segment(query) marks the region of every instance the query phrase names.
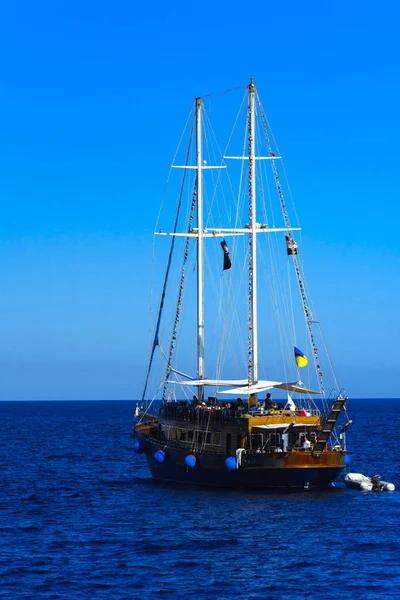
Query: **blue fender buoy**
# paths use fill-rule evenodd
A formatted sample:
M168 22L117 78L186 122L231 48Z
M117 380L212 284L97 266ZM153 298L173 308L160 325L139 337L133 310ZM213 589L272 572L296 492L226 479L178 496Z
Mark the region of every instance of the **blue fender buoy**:
M225 465L229 471L232 471L237 469L237 465L236 458L231 456L232 457L228 457L225 461Z
M192 454L190 454L185 457L185 465L190 468L194 468L196 464L196 457Z
M142 440L136 439L133 444L133 448L134 452L138 454L142 454L144 452L144 448Z
M158 450L154 455L155 460L160 463L163 463L165 459L165 455L164 451L160 450Z
M344 462L345 466L349 466L351 464L352 460L350 455L346 454L345 457Z

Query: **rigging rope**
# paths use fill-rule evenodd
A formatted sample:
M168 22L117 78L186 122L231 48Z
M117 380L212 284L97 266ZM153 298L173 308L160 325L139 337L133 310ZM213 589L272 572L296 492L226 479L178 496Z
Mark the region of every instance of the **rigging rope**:
M295 253L292 256L301 296L303 305L303 308L311 342L316 370L318 375L322 394L326 393L323 383L323 378L320 365L318 353L318 349L316 345L312 328L313 319L302 278L299 262ZM275 160L272 157L271 163L278 193L285 225L288 228L287 235L289 242L297 245L290 230L291 227L282 187L280 183L279 176ZM275 155L273 151L268 131L267 122L263 108L258 98L258 103L268 149L270 156L274 157Z
M168 358L165 380L164 382L162 399L165 400L166 396L168 382L171 372L171 366L177 338L177 331L180 319L180 315L181 309L183 292L185 280L185 270L188 257L190 241L191 237L189 235L186 240L183 259L177 305L174 323L171 340ZM188 232L191 232L197 201L197 179L196 177L190 212L188 228Z
M172 236L166 272L161 296L159 309L155 331L150 356L142 397L143 402L146 393L151 370L155 350L159 343L159 332L164 304L169 274L172 261L172 257L175 244L175 236ZM173 232L176 233L177 229L183 194L187 170L184 169L177 210L175 219ZM194 125L192 125L189 141L188 151L186 157L186 166L188 163L192 142L194 127Z

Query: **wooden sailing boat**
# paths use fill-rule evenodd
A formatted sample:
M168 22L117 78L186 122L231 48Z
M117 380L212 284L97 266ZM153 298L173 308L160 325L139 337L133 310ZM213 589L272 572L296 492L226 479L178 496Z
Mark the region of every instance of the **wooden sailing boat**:
M320 324L313 318L294 234L301 228L291 226L278 167L281 158L273 145L269 127L252 79L246 88L247 110L246 139L247 153L240 156L224 156L223 160L237 160L247 174L248 223L242 226L235 221L232 227L216 227L205 223L203 182L206 169L224 169L225 165L207 165L203 155L203 100L197 97L195 103L196 165L184 164L184 180L190 170L195 173L191 205L185 231L177 232L178 215L172 233L159 233L171 236L171 245L142 400L138 405L133 433L135 452L146 455L152 475L156 479L187 483L224 486L243 486L267 488L282 487L306 488L327 486L336 479L346 465L346 431L351 421L346 420L346 399L337 384L327 400L314 328ZM258 309L259 259L258 238L261 234L266 239L278 238L286 257L294 266L294 276L300 292L302 317L305 322L317 389L304 385L299 379L261 378L258 371L260 367ZM231 261L225 237L246 239L245 259L248 267L247 288L247 378L222 378L222 367L233 371L233 364L221 361L213 379L206 378L205 359L205 325L204 246L207 238L220 238L224 256L224 270L230 269ZM184 374L175 363L175 350L179 337L189 245L192 239L196 242L197 370L196 377ZM176 239L183 241L181 256L181 280L172 328L169 354L163 351L160 342L160 331ZM257 195L265 196L265 189L259 186L261 165L269 165L284 221L281 228L257 222ZM158 392L148 401L146 396L156 350L161 350L164 363ZM307 356L295 346L294 355L287 351L283 354L296 370L308 364ZM256 154L256 138L260 129L266 149L265 155ZM271 393L282 395L282 402L270 401ZM177 388L188 399L175 401ZM293 313L283 321L287 324L293 320ZM212 390L213 395L206 398L205 389ZM230 339L230 348L240 345ZM178 216L183 193L179 195ZM291 338L296 341L294 327ZM198 223L193 228L194 215ZM267 393L266 401L260 397ZM233 394L236 400L228 401Z

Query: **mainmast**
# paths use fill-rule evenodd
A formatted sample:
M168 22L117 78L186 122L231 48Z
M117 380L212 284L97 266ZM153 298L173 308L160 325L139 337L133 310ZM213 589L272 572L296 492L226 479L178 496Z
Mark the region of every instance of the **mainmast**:
M256 178L255 155L255 87L252 76L248 87L249 93L249 116L248 131L249 153L249 206L250 226L251 230L249 248L249 286L250 320L249 324L250 340L249 371L249 378L252 384L258 383L258 341L257 318L257 243L256 220Z
M204 379L204 280L203 257L203 195L202 191L203 187L202 172L203 167L202 156L202 109L203 107L202 98L196 98L196 153L197 187L197 223L198 233L197 256L197 334L198 360L198 380ZM198 385L198 398L202 400L204 396L204 386Z

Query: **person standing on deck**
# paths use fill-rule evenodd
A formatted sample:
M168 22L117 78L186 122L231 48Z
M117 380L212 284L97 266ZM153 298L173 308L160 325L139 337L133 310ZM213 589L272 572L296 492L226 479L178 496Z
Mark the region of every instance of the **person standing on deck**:
M267 410L272 407L271 396L270 392L269 394L268 392L265 399L264 409Z

